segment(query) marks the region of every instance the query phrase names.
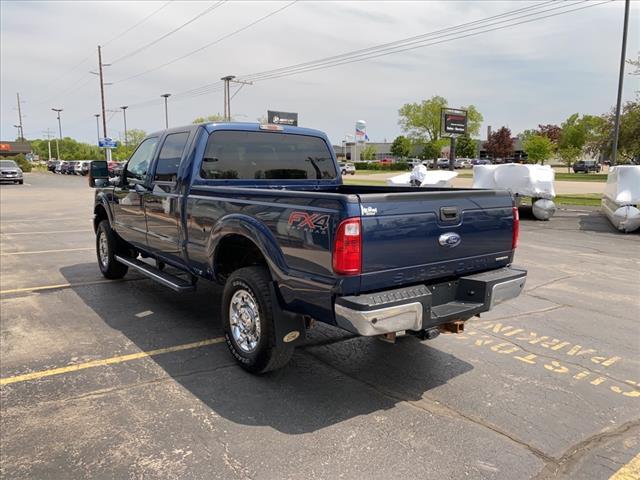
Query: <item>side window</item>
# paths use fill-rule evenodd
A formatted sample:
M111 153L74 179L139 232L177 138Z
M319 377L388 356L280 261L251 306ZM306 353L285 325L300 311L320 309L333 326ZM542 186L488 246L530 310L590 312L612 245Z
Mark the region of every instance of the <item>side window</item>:
M159 153L154 176L154 181L168 181L175 182L177 177L178 170L184 150L186 146L189 136L189 132L181 132L181 133L168 134Z
M144 140L138 147L129 160L127 167L127 180L130 184L134 183L138 183L146 179L148 169L152 159L158 141L158 137L152 137Z

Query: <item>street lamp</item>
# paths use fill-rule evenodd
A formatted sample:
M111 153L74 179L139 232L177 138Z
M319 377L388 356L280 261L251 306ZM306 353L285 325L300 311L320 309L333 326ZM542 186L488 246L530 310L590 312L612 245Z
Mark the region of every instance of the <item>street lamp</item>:
M126 113L126 109L129 107L125 105L120 107L121 108L123 112L124 122L124 141L126 147L128 143L127 136L127 132Z
M18 139L20 140L24 140L24 137L22 131L22 127L19 125L13 125L18 131Z
M160 96L164 98L165 112L165 128L168 128L168 112L167 99L172 95L169 93L165 93Z
M61 120L60 113L61 111L62 113L63 109L53 108L51 108L52 111L57 112L57 118L59 126L59 137L61 141L62 139Z
M93 115L96 117L97 137L98 143L99 145L100 139L99 120L99 117L102 116L98 113Z

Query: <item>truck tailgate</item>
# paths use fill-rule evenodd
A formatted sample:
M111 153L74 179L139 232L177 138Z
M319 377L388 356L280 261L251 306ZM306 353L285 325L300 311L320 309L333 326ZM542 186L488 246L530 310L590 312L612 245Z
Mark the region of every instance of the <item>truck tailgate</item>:
M376 193L359 194L362 216L362 272L360 288L362 292L456 276L500 267L510 264L512 259L513 203L511 196L507 191L459 189L455 190Z

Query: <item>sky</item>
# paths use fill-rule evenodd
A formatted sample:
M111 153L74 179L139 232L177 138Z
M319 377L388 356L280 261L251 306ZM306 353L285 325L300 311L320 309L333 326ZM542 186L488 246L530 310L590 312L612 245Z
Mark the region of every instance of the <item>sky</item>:
M102 45L105 76L105 96L108 137L122 138L124 129L121 105L127 105L127 126L151 132L165 127L163 92L173 94L168 100L169 126L189 124L197 117L223 112L223 92L215 88L182 93L215 83L224 75L243 76L331 56L436 31L546 2L460 1L352 1L253 2L249 1L16 1L0 1L1 36L0 41L0 140L13 140L17 135L18 115L16 93L20 93L25 137L43 139L48 128L53 136L59 131L54 108L62 108L62 135L93 143L97 141L95 113L101 113L98 77L88 72L97 70L97 45ZM398 122L398 109L405 103L418 102L439 94L447 99L451 108L474 104L485 118L479 136L485 139L487 126L508 126L514 134L547 123L560 123L573 113L602 114L612 108L616 100L624 6L621 0L601 4L574 0L564 5L590 8L493 31L423 47L350 64L261 81L243 87L232 99L231 112L237 121L258 121L269 109L299 113L300 125L325 131L335 145L354 131L355 120L365 120L370 141L391 141L402 132ZM640 49L640 1L631 1L627 58L636 58ZM630 101L640 89L640 76L626 75L623 98ZM212 45L162 68L155 68L215 41ZM538 8L559 7L557 3Z

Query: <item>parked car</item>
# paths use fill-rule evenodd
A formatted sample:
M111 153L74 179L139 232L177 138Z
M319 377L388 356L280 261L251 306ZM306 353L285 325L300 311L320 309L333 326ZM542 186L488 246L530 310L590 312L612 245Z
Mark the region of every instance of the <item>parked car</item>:
M59 162L55 160L51 160L47 162L47 167L48 171L55 173L55 171L56 167Z
M131 268L178 292L194 291L198 277L219 282L224 287L220 303L221 319L228 348L241 367L256 374L285 366L295 347L303 342L311 318L363 336L382 336L390 341L407 332L424 339L436 337L441 330L461 332L466 320L520 294L526 281L526 271L511 267L518 238L519 219L512 195L506 190L457 189L445 191L407 187L344 185L330 141L323 132L299 127L245 123L212 123L180 127L154 133L142 141L127 162L118 181L109 181L107 161L92 161L89 184L95 187L94 220L98 266L107 279L119 279ZM160 268L168 264L180 273L176 274Z
M66 169L67 167L67 163L69 162L63 161L58 161L55 168L55 173L63 174L63 169Z
M67 161L65 167L62 172L62 173L70 175L74 175L75 173L75 169L78 162L76 161Z
M74 173L77 175L81 175L83 176L88 174L89 168L91 162L89 161L78 161L75 165L74 169Z
M588 173L593 172L597 173L601 172L602 168L601 164L594 160L579 160L573 164L573 169L574 173Z
M346 175L348 174L355 175L356 171L355 165L352 163L339 163L339 167L342 175Z
M11 160L0 160L0 182L5 183L10 183L23 184L23 172L19 166L15 161Z
M493 163L488 159L475 159L471 160L471 166L478 165L489 165Z
M450 163L448 158L438 158L436 164L437 168L442 169L448 169L449 167L449 163Z
M466 158L459 158L461 159L456 159L456 164L455 168L465 169L470 168L472 168L471 160Z

